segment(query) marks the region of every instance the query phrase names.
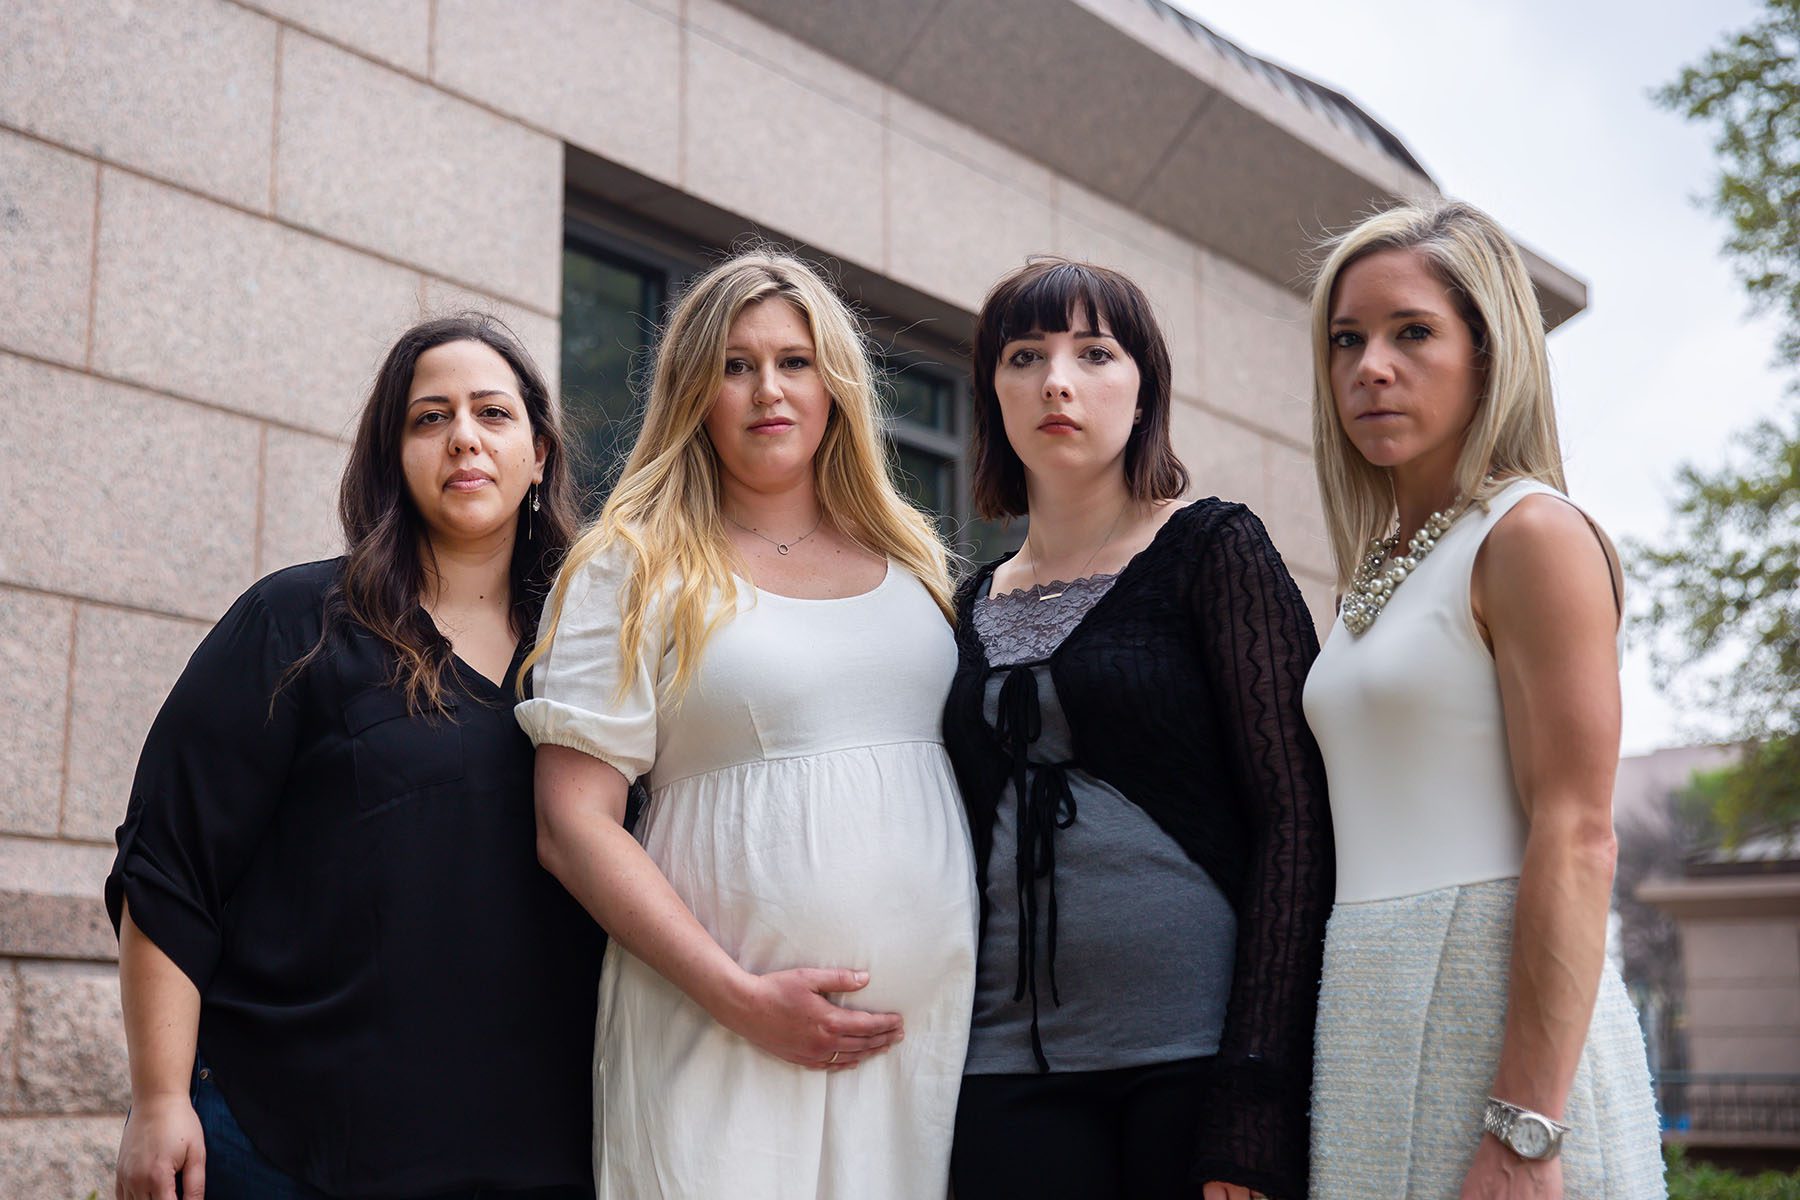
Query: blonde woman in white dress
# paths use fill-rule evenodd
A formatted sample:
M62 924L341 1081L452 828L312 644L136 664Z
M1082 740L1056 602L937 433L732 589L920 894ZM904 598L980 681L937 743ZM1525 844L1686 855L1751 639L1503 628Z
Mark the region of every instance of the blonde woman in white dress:
M1314 289L1315 455L1343 598L1339 616L1309 678L1303 702L1326 761L1337 846L1337 900L1328 928L1314 1062L1313 1200L1369 1197L1639 1200L1664 1194L1657 1128L1640 1028L1603 950L1615 856L1610 801L1620 730L1616 648L1622 585L1610 543L1564 493L1542 321L1520 254L1493 220L1468 205L1402 206L1371 218L1332 243Z
M660 346L641 436L597 524L573 547L550 601L535 656L534 692L517 716L536 744L540 858L612 936L602 973L595 1067L595 1173L599 1198L913 1198L943 1195L970 1015L977 917L969 839L938 722L955 663L945 554L928 521L888 481L867 351L847 308L810 267L786 254L754 252L727 260L697 280L677 306ZM622 824L629 784L643 777L650 797L635 837Z

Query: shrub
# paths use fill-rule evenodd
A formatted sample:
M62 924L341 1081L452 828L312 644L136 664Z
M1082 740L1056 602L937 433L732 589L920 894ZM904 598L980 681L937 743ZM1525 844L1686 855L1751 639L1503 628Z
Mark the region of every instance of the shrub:
M1708 1164L1687 1161L1683 1147L1671 1146L1666 1151L1669 1200L1800 1200L1800 1172L1788 1174L1770 1171L1754 1176L1746 1176Z

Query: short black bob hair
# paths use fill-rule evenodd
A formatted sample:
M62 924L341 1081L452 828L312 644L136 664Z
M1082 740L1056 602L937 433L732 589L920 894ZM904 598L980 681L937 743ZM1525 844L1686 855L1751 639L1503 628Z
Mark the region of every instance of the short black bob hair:
M1186 491L1190 478L1170 443L1171 365L1167 347L1147 297L1137 285L1118 271L1083 262L1046 256L1033 258L997 283L987 294L977 318L973 346L972 499L979 514L985 519L1014 518L1028 512L1025 467L1007 439L994 382L1000 354L1009 340L1028 332L1066 332L1073 313L1084 315L1088 328L1099 328L1101 321L1139 369L1141 419L1130 435L1123 458L1127 493L1140 503L1176 498Z

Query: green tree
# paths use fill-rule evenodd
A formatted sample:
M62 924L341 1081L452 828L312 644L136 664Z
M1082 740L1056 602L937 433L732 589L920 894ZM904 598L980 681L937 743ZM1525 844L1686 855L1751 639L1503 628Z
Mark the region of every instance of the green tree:
M1644 619L1657 633L1651 653L1661 681L1690 693L1703 708L1730 719L1735 737L1750 745L1739 767L1707 781L1704 794L1727 846L1754 832L1800 830L1800 534L1800 414L1791 414L1785 427L1772 420L1761 422L1742 438L1740 459L1708 473L1687 465L1678 474L1673 535L1663 546L1633 545L1634 572L1648 583L1651 599Z
M1795 835L1800 830L1800 740L1792 735L1752 742L1739 765L1719 771L1697 773L1681 801L1686 805L1691 827L1697 818L1702 829L1711 824L1712 839L1731 846L1750 833L1764 832L1787 838L1787 854L1795 852Z
M1800 830L1800 411L1759 423L1739 439L1735 459L1711 472L1687 465L1677 476L1673 535L1664 545L1634 547L1635 572L1651 586L1647 622L1660 633L1652 655L1664 683L1684 678L1708 708L1732 719L1735 734L1750 745L1740 768L1707 783L1707 796L1727 845L1752 832ZM1752 27L1725 40L1656 94L1659 103L1715 127L1720 170L1709 203L1731 229L1724 247L1757 306L1779 317L1778 362L1800 368L1800 0L1770 0Z
M1725 248L1758 306L1780 313L1784 327L1777 343L1782 362L1800 364L1800 57L1800 0L1768 0L1761 20L1714 49L1655 94L1658 101L1690 118L1718 126L1714 148L1722 164L1709 203L1729 224L1732 231Z

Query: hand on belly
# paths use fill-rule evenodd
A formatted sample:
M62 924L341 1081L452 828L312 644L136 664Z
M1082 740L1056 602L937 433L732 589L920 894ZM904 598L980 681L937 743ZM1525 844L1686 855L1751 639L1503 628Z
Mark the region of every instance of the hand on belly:
M869 972L837 968L801 968L746 975L727 1003L713 1014L723 1025L765 1051L797 1065L826 1070L847 1070L904 1039L904 1024L900 1014L859 1011L832 1003L827 994L855 994L868 984Z

